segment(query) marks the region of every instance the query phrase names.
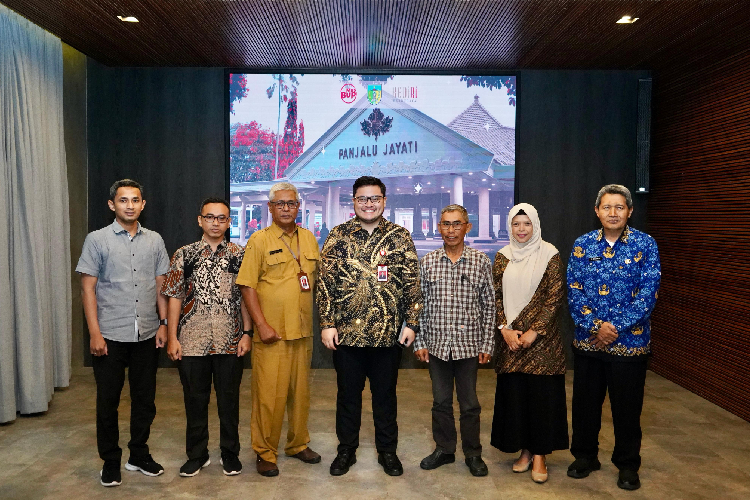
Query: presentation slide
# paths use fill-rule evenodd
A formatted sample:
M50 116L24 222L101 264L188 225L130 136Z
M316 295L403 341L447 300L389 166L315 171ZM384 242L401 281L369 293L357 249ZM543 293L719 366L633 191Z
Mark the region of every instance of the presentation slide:
M495 252L509 241L504 221L514 202L516 103L516 76L360 74L279 74L229 73L229 113L230 197L233 217L231 239L243 245L253 232L272 223L266 204L268 191L275 182L288 181L296 186L302 199L297 223L314 232L321 246L331 228L354 217L352 183L362 175L379 177L387 187L385 218L410 230L420 257L443 244L437 227L442 207L456 202L467 209L472 227L466 242L494 258Z

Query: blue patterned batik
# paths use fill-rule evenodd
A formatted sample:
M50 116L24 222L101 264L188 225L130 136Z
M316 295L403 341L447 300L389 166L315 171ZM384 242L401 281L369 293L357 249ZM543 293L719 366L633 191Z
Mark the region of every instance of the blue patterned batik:
M574 347L581 351L600 354L605 356L634 357L650 354L650 316L657 300L661 274L659 255L655 240L645 233L626 227L619 239L611 247L604 237L601 229L585 234L576 240L569 261L567 271L568 299L570 312L576 325ZM608 322L614 325L618 333L618 339L607 347L596 348L589 342L589 338L596 333L603 322Z

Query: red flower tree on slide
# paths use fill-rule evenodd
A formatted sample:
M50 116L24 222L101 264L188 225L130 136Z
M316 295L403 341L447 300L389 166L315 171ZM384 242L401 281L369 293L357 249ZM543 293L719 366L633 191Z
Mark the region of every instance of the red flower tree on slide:
M267 89L267 96L271 99L278 87L279 111L283 102L287 108L285 123L278 136L271 130L254 121L244 124L233 124L230 129L230 183L272 180L283 177L287 168L302 154L304 143L304 124L297 122L297 90L298 80L293 75L289 75L290 86L283 75L273 75L274 81L273 85ZM247 95L246 80L244 75L230 74L230 112L234 112L233 105Z

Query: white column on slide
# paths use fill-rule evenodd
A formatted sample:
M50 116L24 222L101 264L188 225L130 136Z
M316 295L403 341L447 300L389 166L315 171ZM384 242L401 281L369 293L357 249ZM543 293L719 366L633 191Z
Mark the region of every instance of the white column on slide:
M481 239L490 239L489 229L490 213L489 194L490 192L488 188L481 187L478 191L478 220L479 226L478 237Z
M246 203L243 198L241 201L241 206L239 214L239 221L238 221L240 232L239 230L240 236L240 240L244 242L247 238L246 232L247 228L246 213Z
M463 206L463 180L462 176L458 175L453 177L453 188L451 194L451 204L457 204Z
M301 226L304 228L308 228L308 226L306 216L306 199L302 197L301 202L300 210L301 212Z

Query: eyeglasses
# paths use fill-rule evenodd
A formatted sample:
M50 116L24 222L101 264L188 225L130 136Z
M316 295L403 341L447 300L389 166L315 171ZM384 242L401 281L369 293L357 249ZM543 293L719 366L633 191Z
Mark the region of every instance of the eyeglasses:
M620 213L624 211L625 211L626 207L621 205L609 206L611 205L607 205L600 207L600 211L601 210L605 212L609 212L613 207L615 210L615 212Z
M216 216L212 214L209 214L205 215L201 215L200 218L201 216L205 222L211 223L215 220L219 222L220 223L224 223L228 221L231 217L224 215L220 215Z
M282 200L280 201L270 201L269 204L270 204L278 209L282 209L286 206L287 208L292 209L296 208L299 206L299 202L295 200L296 201L286 201Z
M374 204L379 204L384 198L383 196L377 195L375 196L363 196L355 197L354 199L357 203L361 205L365 205L367 202L371 202Z
M440 224L442 227L446 229L451 228L458 229L463 225L467 224L468 223L457 221L450 222L448 221L441 221Z

